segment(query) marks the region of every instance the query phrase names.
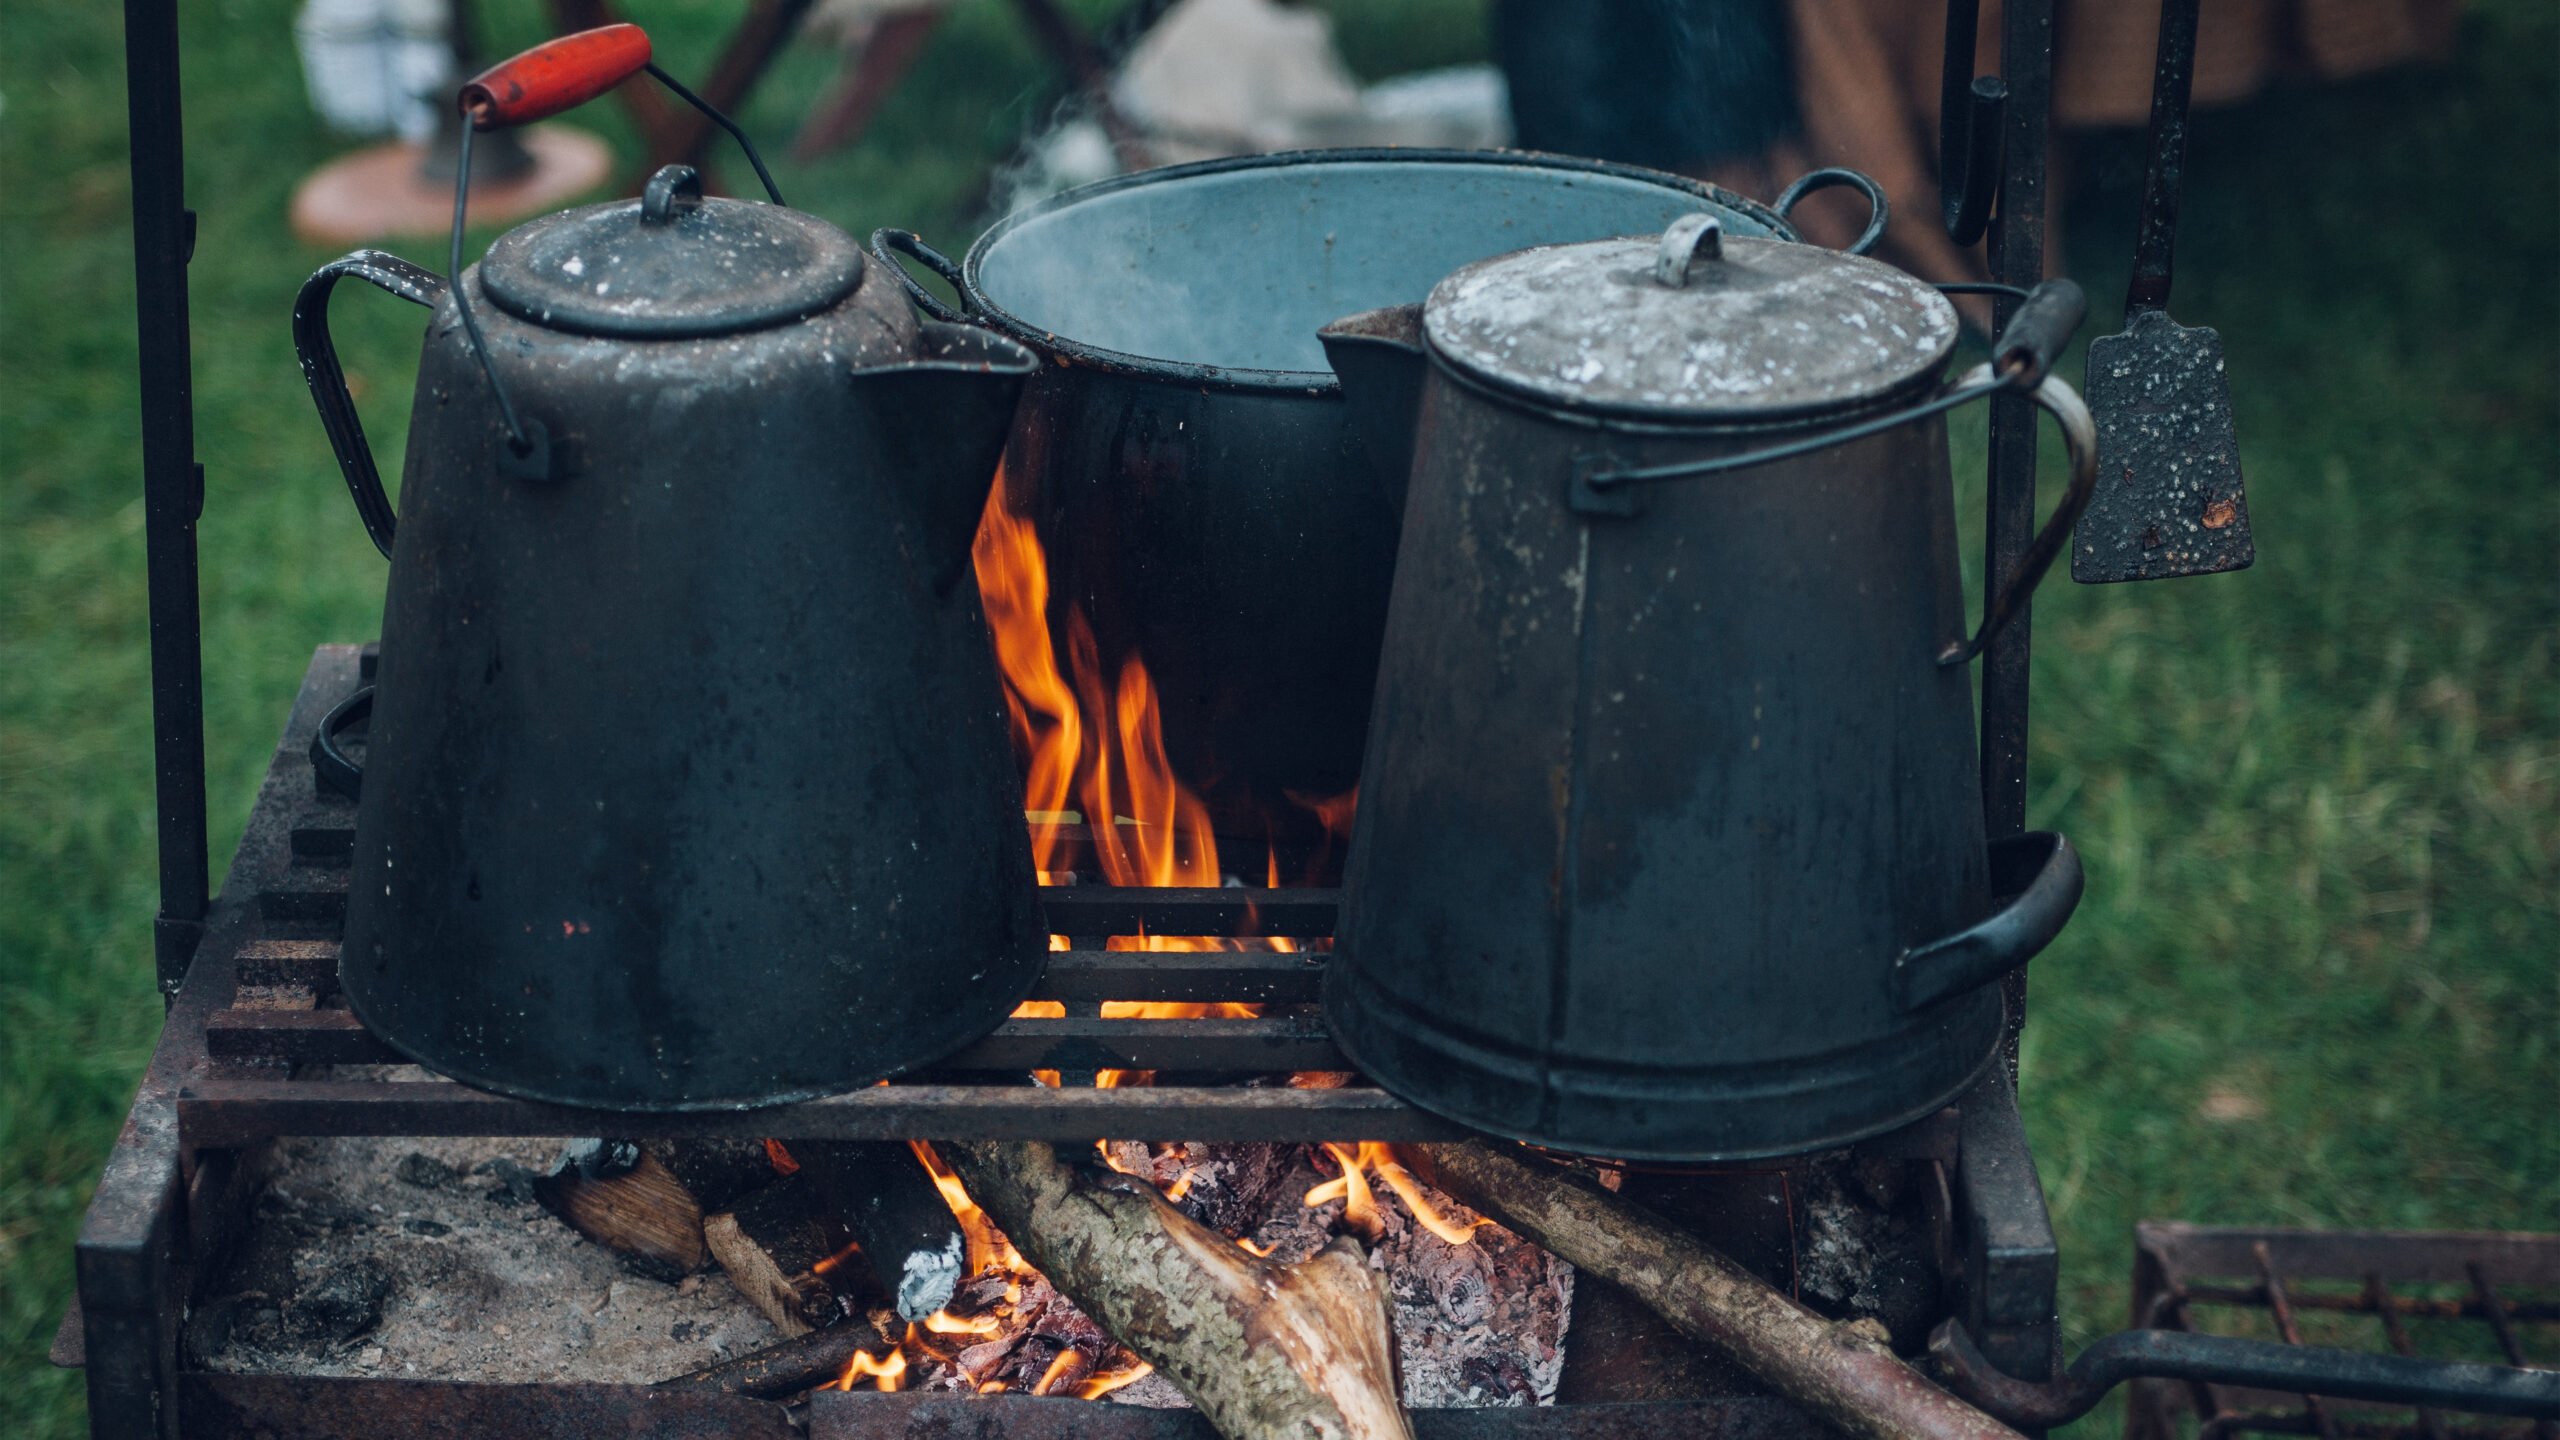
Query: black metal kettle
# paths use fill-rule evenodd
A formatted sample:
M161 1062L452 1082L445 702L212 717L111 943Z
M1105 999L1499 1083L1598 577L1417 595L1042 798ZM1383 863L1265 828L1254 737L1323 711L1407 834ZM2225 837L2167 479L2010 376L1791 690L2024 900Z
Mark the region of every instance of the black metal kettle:
M1036 981L1046 946L997 675L967 556L1031 354L980 329L919 324L901 287L834 226L783 206L703 197L691 170L668 166L639 198L556 213L511 230L453 284L379 252L358 252L314 274L296 306L296 343L352 492L391 569L352 863L341 983L357 1015L390 1045L448 1076L511 1095L616 1110L748 1107L844 1091L941 1058L998 1026ZM345 275L431 306L395 526L328 339L324 306Z
M1389 1091L1474 1127L1559 1149L1661 1162L1723 1160L1835 1146L1921 1117L1965 1088L1998 1048L2004 1014L1997 980L2056 935L2081 891L2078 859L2058 835L1985 845L1965 633L1943 411L2004 386L2025 391L2063 420L2075 460L2072 493L2024 570L1996 588L1985 636L2039 577L2087 494L2090 449L2085 408L2045 371L2085 308L2067 281L2039 292L1981 371L1942 387L1959 322L1942 294L1885 264L1813 247L1731 236L1696 214L1660 235L1530 249L1456 270L1419 306L1367 313L1326 328L1328 352L1389 480L1406 484L1404 523L1325 1012L1344 1049Z

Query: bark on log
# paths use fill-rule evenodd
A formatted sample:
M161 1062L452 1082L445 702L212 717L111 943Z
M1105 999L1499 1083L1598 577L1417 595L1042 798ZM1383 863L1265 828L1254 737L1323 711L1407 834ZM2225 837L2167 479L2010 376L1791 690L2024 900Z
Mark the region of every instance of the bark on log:
M1872 1322L1830 1323L1802 1308L1707 1245L1573 1174L1514 1158L1480 1141L1397 1147L1408 1168L1457 1200L1530 1238L1582 1270L1619 1285L1689 1336L1723 1352L1784 1395L1851 1435L1870 1440L2022 1440L2015 1431L1946 1392L1895 1356Z
M1413 1440L1400 1400L1389 1298L1355 1242L1341 1238L1294 1267L1262 1260L1175 1209L1151 1185L1092 1164L1065 1160L1049 1145L1032 1143L954 1143L937 1147L979 1205L1052 1284L1181 1390L1227 1440Z

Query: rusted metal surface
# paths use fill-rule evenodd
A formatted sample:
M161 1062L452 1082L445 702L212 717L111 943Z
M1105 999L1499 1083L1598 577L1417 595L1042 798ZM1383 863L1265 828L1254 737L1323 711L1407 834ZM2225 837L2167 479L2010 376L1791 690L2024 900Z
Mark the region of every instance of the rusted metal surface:
M611 1436L615 1440L801 1440L782 1406L772 1402L709 1390L592 1383L490 1384L445 1381L266 1375L187 1374L176 1387L176 1415L185 1440L553 1440L557 1437Z
M2253 1253L2268 1306L2286 1344L2300 1347L2304 1342L2290 1306L2282 1279L2276 1271L2265 1243L2260 1242L2253 1246ZM2324 1440L2338 1440L2336 1427L2319 1395L2306 1393L2302 1397L2304 1412Z
M811 1397L808 1440L1214 1440L1216 1433L1198 1412L1010 1395L959 1397L925 1394L829 1391ZM1704 1440L1827 1440L1837 1434L1792 1405L1772 1399L1743 1398L1682 1402L1413 1411L1410 1418L1417 1440L1661 1440L1665 1435Z
M308 766L296 766L323 711L352 684L358 667L357 646L321 646L290 715L266 781L186 982L174 997L167 1021L83 1220L75 1251L91 1432L99 1440L174 1436L178 1321L188 1269L180 1129L173 1101L183 1083L204 1061L203 1028L209 1012L229 999L233 986L231 957L254 936L257 920L249 897L278 883L289 847L285 829L297 783L307 792Z
M2300 1316L2311 1311L2374 1315L2389 1355L2370 1355L2373 1361L2404 1364L2421 1349L2411 1331L2417 1323L2468 1346L2480 1360L2516 1364L2526 1355L2516 1325L2560 1320L2560 1235L2502 1232L2417 1232L2230 1228L2147 1221L2137 1225L2132 1318L2136 1325L2162 1326L2165 1335L2198 1327L2198 1306L2265 1310L2288 1342L2303 1334ZM2182 1430L2181 1410L2196 1412L2206 1438L2249 1432L2332 1436L2357 1440L2547 1440L2549 1418L2527 1426L2448 1422L2444 1412L2468 1408L2460 1399L2410 1391L2397 1396L2320 1390L2325 1399L2307 1405L2301 1395L2239 1383L2237 1377L2196 1377L2184 1381L2140 1380L2127 1389L2126 1440L2170 1440ZM2560 1382L2535 1374L2526 1383L2550 1386L2544 1412L2560 1419ZM2407 1295L2395 1286L2462 1286L2468 1294ZM2514 1382L2520 1372L2493 1364L2469 1367ZM2341 1399L2384 1409L2342 1410ZM2508 1287L2542 1292L2509 1297Z

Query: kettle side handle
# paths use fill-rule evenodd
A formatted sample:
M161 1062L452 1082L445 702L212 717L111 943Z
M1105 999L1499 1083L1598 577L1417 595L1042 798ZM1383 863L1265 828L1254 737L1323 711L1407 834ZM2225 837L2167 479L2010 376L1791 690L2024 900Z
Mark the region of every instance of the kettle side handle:
M292 320L294 342L301 368L355 504L367 532L386 559L392 554L396 517L384 489L327 327L328 301L338 280L352 276L416 304L433 308L447 289L444 278L381 250L359 250L321 267L305 282L296 298Z
M1906 1013L1993 982L2028 962L2056 937L2076 909L2084 888L2084 873L2076 850L2058 833L2039 830L1993 842L1990 848L1992 890L2008 898L1991 915L1957 933L1906 950L1893 962L1892 983L1895 999Z

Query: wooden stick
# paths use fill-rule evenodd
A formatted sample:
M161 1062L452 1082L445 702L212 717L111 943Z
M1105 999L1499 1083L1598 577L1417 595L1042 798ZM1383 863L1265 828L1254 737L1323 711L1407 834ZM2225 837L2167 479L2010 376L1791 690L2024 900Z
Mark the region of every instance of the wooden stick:
M1951 1395L1899 1359L1868 1325L1829 1323L1773 1289L1711 1247L1573 1174L1513 1157L1480 1141L1396 1147L1400 1158L1427 1182L1580 1268L1625 1289L1683 1333L1731 1357L1765 1383L1843 1431L1866 1440L2022 1440L2016 1432Z
M1295 1266L1265 1261L1174 1209L1150 1184L1091 1164L1066 1161L1046 1143L949 1143L936 1147L980 1206L1054 1286L1182 1391L1227 1440L1413 1440L1400 1400L1389 1300L1356 1242L1342 1237Z

